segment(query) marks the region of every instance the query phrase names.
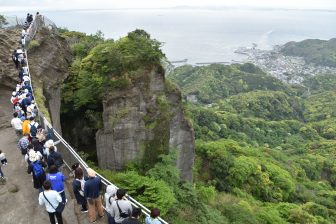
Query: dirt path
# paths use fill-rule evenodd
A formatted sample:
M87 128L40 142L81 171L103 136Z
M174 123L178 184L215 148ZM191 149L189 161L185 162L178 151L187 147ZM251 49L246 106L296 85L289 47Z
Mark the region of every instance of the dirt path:
M0 185L0 224L44 224L49 223L49 217L44 207L38 205L38 191L33 188L32 177L31 175L27 174L27 168L23 158L16 146L17 142L17 138L13 129L8 126L10 126L11 112L11 105L9 101L9 97L12 92L8 89L0 87L0 147L6 154L8 161L8 165L1 168L8 179L6 185ZM66 224L74 224L78 223L74 208L77 207L73 199L70 199L63 214L64 219ZM70 195L68 191L66 195Z

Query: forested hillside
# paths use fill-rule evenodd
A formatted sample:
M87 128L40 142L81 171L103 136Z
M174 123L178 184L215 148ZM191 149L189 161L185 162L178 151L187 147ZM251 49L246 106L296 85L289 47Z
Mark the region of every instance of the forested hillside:
M299 42L289 42L285 44L281 50L285 55L303 57L307 63L312 63L316 65L336 67L336 38L328 40L310 39Z
M169 91L179 92L174 83L180 86L185 102L185 111L193 125L196 137L196 155L193 183L181 181L179 171L176 167L177 150L173 150L168 154L159 156L157 163L145 170L139 161L130 162L122 173L108 170L96 169L119 186L124 188L134 197L146 206L160 208L162 216L171 223L217 224L226 223L246 224L301 223L336 223L336 167L335 163L336 137L336 93L336 74L326 74L314 76L304 80L304 86L291 86L267 74L252 64L235 64L230 66L220 65L213 65L198 67L187 65L175 69L167 76L166 87ZM159 43L149 38L146 33L139 31L130 33L128 37L115 41L102 39L101 33L88 36L81 33L62 30L62 35L69 41L75 59L72 64L69 77L63 85L62 119L65 127L72 122L81 131L77 134L66 128L63 132L80 145L89 139L94 139L95 132L102 126L102 109L101 101L104 96L104 91L122 88L132 79L133 71L139 66L149 66L160 61L163 56L159 50ZM110 80L105 77L106 72L116 76ZM132 41L134 36L145 41L141 43ZM158 102L161 107L165 107L165 102L161 98ZM95 150L85 150L91 155L95 154ZM104 57L105 50L111 57ZM127 77L121 74L126 71ZM95 156L89 156L90 161ZM88 62L95 62L89 66ZM97 165L89 162L93 167ZM84 157L89 155L82 153Z
M193 123L197 140L196 146L197 156L195 169L196 183L203 190L202 194L206 199L205 203L218 212L223 216L224 223L336 223L335 205L336 199L336 167L335 163L336 141L336 97L335 93L336 85L336 74L318 75L305 80L304 86L290 86L270 76L251 64L236 65L227 66L223 65L212 65L200 67L184 66L174 69L168 77L180 86L186 99L186 108ZM215 191L210 191L212 186Z

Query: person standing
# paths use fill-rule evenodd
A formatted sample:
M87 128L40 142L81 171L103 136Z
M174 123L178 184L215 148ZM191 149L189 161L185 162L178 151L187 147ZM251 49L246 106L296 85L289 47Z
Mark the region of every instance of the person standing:
M45 180L46 180L46 176L43 167L45 167L45 165L42 161L38 160L38 156L36 152L34 150L30 150L29 153L29 159L30 163L29 163L27 172L30 174L32 173L33 178L33 182L34 188L39 190L41 192L43 191L42 187Z
M26 155L28 150L29 141L28 137L30 136L28 135L30 134L26 133L22 135L24 136L19 140L18 145L18 149L20 149L22 155Z
M87 171L88 175L88 179L85 183L84 188L84 197L86 197L88 202L89 217L89 221L92 223L96 223L96 209L98 210L98 214L101 218L104 217L104 210L102 206L102 203L101 198L99 192L101 188L102 184L100 178L96 176L96 174L94 170L88 167Z
M145 222L145 224L161 224L161 223L158 218L160 215L160 210L158 208L155 208L151 209L151 211L150 216L146 217Z
M63 204L64 203L68 202L67 201L64 189L64 182L66 178L65 177L63 174L64 173L59 172L56 166L57 165L51 165L49 168L49 172L46 179L50 181L51 183L51 188L56 191L61 195Z
M23 123L19 117L18 119L18 114L19 113L15 112L13 114L13 119L11 120L11 124L12 126L15 130L16 135L20 138L22 137L22 123Z
M141 222L139 221L141 214L141 209L139 208L134 208L132 212L132 213L131 217L128 218L121 222L123 223L120 224L141 224Z
M45 205L47 211L49 215L50 223L52 224L56 224L55 220L55 216L56 216L58 224L63 224L62 215L62 213L60 213L56 212L55 208L57 208L58 204L62 202L62 198L61 197L56 191L52 190L51 189L51 185L50 181L46 181L43 183L44 191L39 194L39 204L41 205Z
M87 201L85 197L84 196L84 187L86 179L85 177L84 179L84 174L82 169L81 167L77 167L75 170L75 179L74 179L72 184L73 188L73 191L75 195L77 203L81 205L82 207L81 212L88 212L87 205Z
M118 189L116 193L117 198L112 204L110 212L111 215L114 219L115 223L121 223L127 218L131 216L132 212L132 207L130 201L129 201L125 198L126 192L124 189Z
M112 184L107 186L105 195L105 205L108 217L108 224L115 224L114 219L111 215L110 213L112 204L116 199L116 195L117 189L115 185Z

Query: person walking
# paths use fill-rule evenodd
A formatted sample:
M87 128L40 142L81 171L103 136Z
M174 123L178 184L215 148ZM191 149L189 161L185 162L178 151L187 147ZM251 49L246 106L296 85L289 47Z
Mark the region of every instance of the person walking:
M22 123L23 123L19 117L18 118L18 114L19 113L15 112L13 114L13 119L11 120L11 124L12 126L15 130L16 135L20 138L22 137Z
M139 208L134 208L132 212L132 213L131 217L128 218L121 222L123 223L120 224L141 224L141 222L139 221L141 214L141 209Z
M158 218L160 215L160 210L158 208L155 208L151 209L151 211L150 216L146 217L145 222L145 224L161 224L161 223L158 219Z
M56 191L61 195L63 204L64 203L68 202L67 201L64 189L64 182L66 179L63 173L59 172L56 166L57 165L51 165L49 168L49 172L47 175L46 179L50 181L51 183L51 189Z
M116 199L116 195L117 189L115 185L112 184L107 186L105 196L104 194L105 200L105 207L108 217L108 224L113 224L115 223L114 219L111 215L110 213L112 204Z
M48 154L47 159L48 167L49 167L53 165L55 165L59 171L64 163L62 156L60 153L55 151L55 146L50 146L49 149L49 156Z
M30 150L29 153L29 158L30 164L29 162L27 171L29 175L30 174L32 173L33 179L33 184L34 188L39 190L39 192L41 192L43 191L42 187L45 180L46 180L46 176L43 167L45 167L45 165L42 161L38 160L38 156L36 152L34 150Z
M2 181L6 181L4 174L2 170L2 166L5 165L7 165L7 160L5 155L6 154L1 151L3 150L0 150L0 180Z
M39 194L39 204L41 205L45 205L47 211L49 215L50 223L52 224L56 224L55 220L55 216L56 216L57 222L59 224L63 224L62 215L62 213L58 213L55 208L57 208L58 204L62 202L62 198L61 197L56 191L52 190L51 189L51 185L50 181L45 181L43 184L44 191Z
M74 192L77 203L81 205L82 207L81 212L88 212L87 205L87 200L84 196L84 189L85 181L88 179L84 177L84 175L83 171L81 167L77 167L75 170L75 179L74 179L72 184L73 188L73 192Z
M132 212L132 207L130 201L129 201L125 198L126 192L124 189L118 189L116 193L117 198L112 204L110 212L111 215L114 219L115 223L121 223L127 218L131 216Z
M20 149L22 155L26 155L28 150L29 140L28 141L29 133L25 133L21 139L19 140L18 145L18 149Z
M104 217L104 210L102 206L102 203L101 198L99 192L101 188L102 184L100 178L96 176L96 174L94 170L88 167L87 171L88 175L88 179L85 183L84 188L84 197L87 198L88 204L88 210L89 220L92 224L96 222L96 209L98 210L98 214L101 218Z

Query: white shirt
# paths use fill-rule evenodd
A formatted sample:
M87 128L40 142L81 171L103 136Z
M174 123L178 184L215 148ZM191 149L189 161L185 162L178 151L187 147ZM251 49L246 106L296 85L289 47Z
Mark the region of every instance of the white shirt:
M29 67L25 66L23 68L22 66L23 72L23 74L28 74L28 68Z
M41 192L39 195L39 204L41 205L45 205L47 211L54 214L55 210L54 208L57 208L58 204L63 201L60 195L57 191L52 190L48 190L48 191ZM46 197L48 200L48 202L45 198ZM52 206L50 204L51 202ZM43 192L44 194L43 196Z
M11 121L11 123L12 127L16 129L17 130L22 130L22 122L19 118L15 117L17 118L13 118Z

